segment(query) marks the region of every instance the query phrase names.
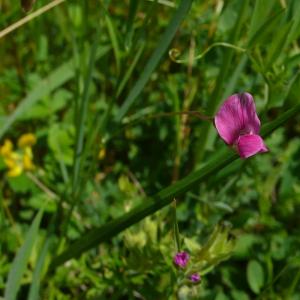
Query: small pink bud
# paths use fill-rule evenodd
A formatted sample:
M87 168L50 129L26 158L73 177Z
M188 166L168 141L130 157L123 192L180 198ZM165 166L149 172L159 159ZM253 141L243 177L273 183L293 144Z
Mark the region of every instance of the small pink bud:
M191 274L189 277L189 278L193 283L197 283L201 281L201 276L197 273L193 273L195 274Z
M176 265L182 268L185 268L189 260L189 254L187 252L183 251L182 252L178 252L174 257L173 260L175 265Z

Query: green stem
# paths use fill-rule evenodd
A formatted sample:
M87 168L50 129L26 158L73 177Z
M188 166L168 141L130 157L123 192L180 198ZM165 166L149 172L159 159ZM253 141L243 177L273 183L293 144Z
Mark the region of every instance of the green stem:
M172 204L173 212L173 228L175 244L176 248L176 252L180 252L181 247L180 240L180 236L178 224L177 220L176 209L176 199L174 199Z
M239 47L235 45L229 43L223 42L215 42L206 49L201 53L195 57L194 57L193 61L195 61L201 59L209 52L210 52L213 48L222 46L220 47L230 48L240 52L246 52L247 50L247 49ZM174 48L169 51L169 55L172 61L173 61L180 64L181 63L188 63L189 61L189 59L177 59L177 58L181 53L178 49Z

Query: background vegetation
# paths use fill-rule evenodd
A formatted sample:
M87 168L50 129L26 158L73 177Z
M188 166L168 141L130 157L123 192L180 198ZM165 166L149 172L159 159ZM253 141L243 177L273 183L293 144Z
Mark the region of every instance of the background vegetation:
M27 15L28 21L11 31L9 26L26 17L18 1L0 0L0 136L1 140L0 247L0 294L5 300L22 299L200 299L233 300L260 299L300 299L300 205L299 160L300 150L299 101L300 87L299 68L300 2L296 0L224 0L201 1L196 0L58 1L38 0ZM220 105L230 94L245 91L254 95L269 153L242 160L219 139L211 122L201 120L192 115L171 114L182 111L196 111L212 117ZM202 275L201 284L192 285L187 279L185 271L176 269L172 259L179 247L189 252L192 258L188 265ZM171 204L176 196L177 209Z

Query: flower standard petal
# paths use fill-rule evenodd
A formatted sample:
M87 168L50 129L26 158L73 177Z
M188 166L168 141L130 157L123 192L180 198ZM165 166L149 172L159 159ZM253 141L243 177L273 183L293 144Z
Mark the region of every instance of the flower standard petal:
M235 94L227 98L216 115L215 118L215 125L220 136L227 144L232 145L236 143L239 137L244 134L258 134L260 129L260 122L256 113L256 109L254 101L252 96L248 93L244 93L240 94Z
M258 135L252 134L248 134L240 137L237 143L237 148L238 152L242 159L243 158L247 158L261 152L267 152L268 150L264 143L263 139Z
M220 108L220 109L216 115L214 121L217 130L220 136L227 144L231 145L235 143L239 136L240 131L242 127L237 117L238 115L238 105L239 99L237 94L235 94L226 99L226 100Z
M249 133L258 134L260 130L260 121L257 115L254 101L252 95L248 93L240 93L242 94L238 94L239 101L238 106L239 106L238 111L238 116L242 125L242 129L245 133Z

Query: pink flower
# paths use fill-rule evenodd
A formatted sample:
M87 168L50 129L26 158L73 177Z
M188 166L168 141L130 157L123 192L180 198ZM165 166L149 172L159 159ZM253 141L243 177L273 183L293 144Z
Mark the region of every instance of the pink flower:
M258 153L267 152L268 150L262 138L259 134L260 128L260 121L256 113L256 107L252 96L248 93L243 93L239 94L235 94L227 98L214 118L214 122L217 130L220 136L228 145L235 146L241 158L247 158Z
M193 273L195 274L191 274L189 277L189 278L193 283L197 283L202 280L201 279L201 278L199 274L197 273Z
M187 252L183 251L182 252L178 252L174 257L173 260L176 265L182 268L186 267L187 264L189 260L189 254Z

